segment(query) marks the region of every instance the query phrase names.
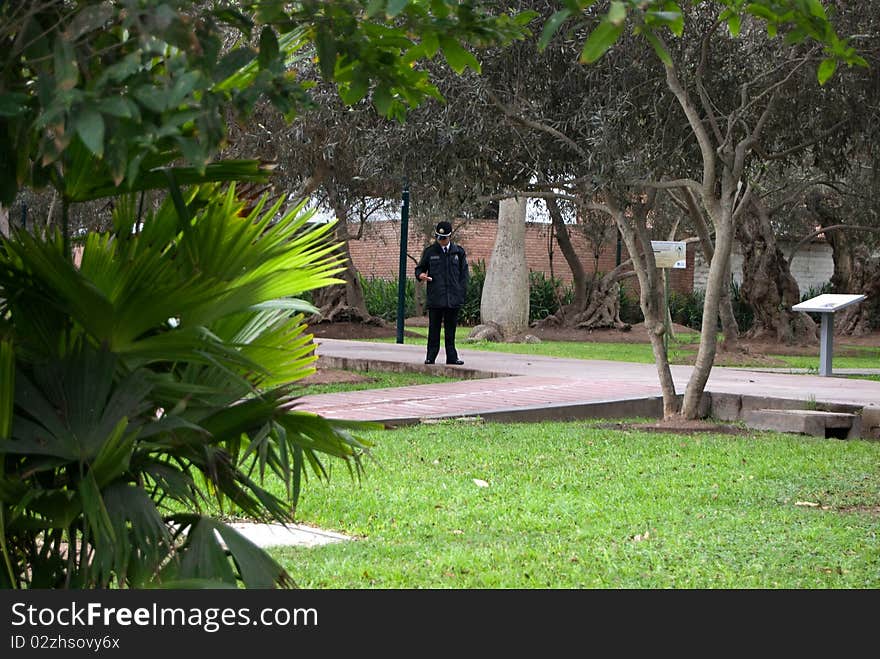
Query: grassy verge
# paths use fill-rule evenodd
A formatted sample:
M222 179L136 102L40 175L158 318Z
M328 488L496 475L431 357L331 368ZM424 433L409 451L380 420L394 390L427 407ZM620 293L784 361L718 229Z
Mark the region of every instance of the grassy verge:
M363 381L314 384L300 384L294 385L295 392L299 395L312 395L371 389L378 389L400 387L413 385L430 384L454 381L456 379L443 376L412 372L386 372L373 370L368 372L362 371L351 371L365 378Z
M359 540L309 549L276 547L272 552L305 588L880 588L877 524L880 507L880 445L864 441L843 441L773 433L677 435L624 431L601 427L601 422L514 424L447 422L374 433L376 463L368 462L365 480L357 484L341 469L326 483L313 482L305 487L297 517L304 522L358 536Z
M655 363L650 343L569 342L555 342L547 341L535 344L475 342L471 344L465 340L470 328L459 327L456 333L457 347L466 350L484 350L516 354L526 354L578 359L622 361L640 363ZM839 369L880 368L880 348L851 347L842 342L834 345L833 367ZM669 343L669 359L672 364L685 363L685 358L693 355L699 340L699 335L682 335ZM767 355L781 361L786 367L819 370L819 347L813 356ZM749 360L749 356L744 354L740 362L733 365L743 367L767 365L762 361ZM409 327L406 329L426 337L428 329L421 327ZM858 353L854 355L840 355L844 351ZM375 339L380 342L390 342L394 339Z

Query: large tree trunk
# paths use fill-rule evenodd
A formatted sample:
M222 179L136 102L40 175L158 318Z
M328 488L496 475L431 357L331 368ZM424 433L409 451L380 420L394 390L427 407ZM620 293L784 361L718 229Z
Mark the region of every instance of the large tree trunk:
M9 209L0 204L0 235L5 236L9 236L10 231L9 218Z
M628 269L624 272L621 266L601 277L597 276L591 286L588 301L583 310L570 316L571 322L575 327L586 329L610 328L628 330L632 327L620 319L620 281L636 275L634 271Z
M834 270L831 280L833 291L839 294L863 294L868 297L860 303L846 308L835 314L835 333L857 336L869 333L873 330L871 319L880 313L880 259L871 256L870 251L857 237L856 231L870 230L870 227L853 227L849 230L841 223L837 214L824 200L819 193L808 196L808 208L817 218L820 227L827 227L823 234L831 247L834 264Z
M495 242L487 269L481 297L480 314L482 324L493 323L500 327L505 337L510 338L526 332L529 320L529 275L525 252L525 231L526 197L503 199L499 204L498 225Z
M571 303L563 306L555 313L537 322L537 326L571 326L586 329L613 328L627 330L631 327L620 319L620 281L635 274L630 268L629 261L600 277L595 269L591 277L586 272L570 238L569 231L555 199L550 198L545 201L554 227L557 242L573 277L573 295Z
M753 212L744 214L736 228L736 235L743 249L743 279L741 289L742 296L751 306L754 312L754 323L745 336L752 339L768 338L788 344L815 342L818 336L816 324L808 314L792 311L791 307L800 302L800 294L797 282L791 274L787 259L778 247L768 212L762 203L753 200L750 208Z
M869 334L874 328L870 320L880 312L880 259L872 257L867 247L862 244L853 245L852 236L843 231L835 231L825 234L831 246L835 267L832 283L835 293L848 294L864 294L867 298L860 303L850 306L835 314L835 332L844 335L858 336Z
M350 256L348 241L340 243L339 252L345 263L344 271L335 275L346 282L315 290L313 299L315 306L320 310L308 320L312 324L324 322L359 322L380 325L386 324L381 318L370 315L367 310L364 296L357 270L353 265Z

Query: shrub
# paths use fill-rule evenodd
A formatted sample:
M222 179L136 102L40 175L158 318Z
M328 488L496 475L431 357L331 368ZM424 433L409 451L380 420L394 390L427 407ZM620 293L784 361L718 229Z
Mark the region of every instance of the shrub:
M735 280L731 284L731 299L734 315L740 332L748 331L752 326L754 322L754 311L752 307L741 295L741 286Z
M705 290L697 289L689 293L671 292L669 301L670 313L673 322L684 325L695 330L700 330L702 326L703 306L705 298ZM751 328L753 323L754 313L752 308L742 296L740 285L734 281L731 285L730 293L734 316L737 322L740 331L744 332ZM718 328L720 332L721 327L719 319Z
M359 275L360 282L363 290L367 311L371 314L382 318L387 321L391 322L397 319L399 297L399 279L396 278L392 280L375 277L366 277ZM404 304L404 317L411 317L415 312L415 279L407 278L405 283Z
M633 325L643 322L644 318L637 295L630 291L622 285L619 290L620 319L624 322Z
M294 585L291 578L270 555L211 514L216 508L263 521L292 522L303 476L327 477L321 456L341 458L357 473L366 444L350 432L371 425L333 421L292 410L293 382L313 372L314 347L305 331L304 312L314 310L297 298L309 289L333 283L340 267L325 239L330 225L308 226L300 208L279 217L280 205L244 212L245 204L216 186L201 186L164 204L134 232L141 219L133 196L117 198L112 232L86 236L79 269L72 264L59 231L43 239L19 229L0 241L0 513L2 528L0 588L61 588L241 586L262 588ZM259 484L268 469L288 486L284 500L270 493Z
M569 303L573 297L573 291L571 285L567 286L557 277L548 277L543 271L529 271L530 295L529 318L530 322L543 319L559 311L560 299L563 305Z
M669 301L670 316L673 322L694 329L699 330L701 326L702 313L704 298L704 294L702 290L694 290L687 293L682 293L674 290L670 292Z
M484 260L481 259L476 262L470 264L470 277L465 302L459 313L459 323L468 326L473 326L479 324L480 320L480 307L482 295L482 291L485 280L486 270L486 265Z

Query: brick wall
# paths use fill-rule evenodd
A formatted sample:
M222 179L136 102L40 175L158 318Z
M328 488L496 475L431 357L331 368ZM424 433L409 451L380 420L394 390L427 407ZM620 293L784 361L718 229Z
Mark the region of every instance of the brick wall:
M396 279L399 267L400 223L391 221L368 222L362 240L350 242L352 260L361 274L367 277ZM549 236L551 225L542 223L526 223L526 261L530 270L552 274L568 284L572 279L571 271L554 240L550 245ZM495 240L497 225L494 220L471 220L456 230L455 240L465 248L470 264L483 260L488 266ZM680 292L689 292L693 286L694 244L688 244L687 269L671 269L671 289ZM582 233L574 231L572 241L587 272L592 272L594 260L592 246ZM609 271L616 266L616 243L612 242L604 246L600 254L598 268L601 273ZM417 260L422 250L432 240L409 230L407 253ZM634 291L638 290L637 278L631 277L623 284ZM407 276L412 277L416 261L407 258ZM622 246L622 259L628 258L628 251Z

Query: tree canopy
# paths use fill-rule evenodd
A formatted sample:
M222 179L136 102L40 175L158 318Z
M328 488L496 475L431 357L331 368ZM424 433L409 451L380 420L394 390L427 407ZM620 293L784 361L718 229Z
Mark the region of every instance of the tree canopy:
M289 119L309 104L309 91L316 81L291 73L290 64L297 59L312 58L321 77L334 83L342 100L350 105L367 96L382 115L399 119L426 99L440 97L427 72L415 63L441 55L454 70L479 69L479 62L463 44L504 43L523 35L529 17L487 12L485 3L452 1L316 0L287 4L271 2L193 3L177 0L77 0L15 1L0 4L0 43L4 49L0 85L0 204L9 205L22 185L52 185L73 201L110 194L117 185L129 190L155 185L157 169L182 160L193 167L195 175L204 175L208 162L226 138L224 107L246 116L260 98L266 98Z

